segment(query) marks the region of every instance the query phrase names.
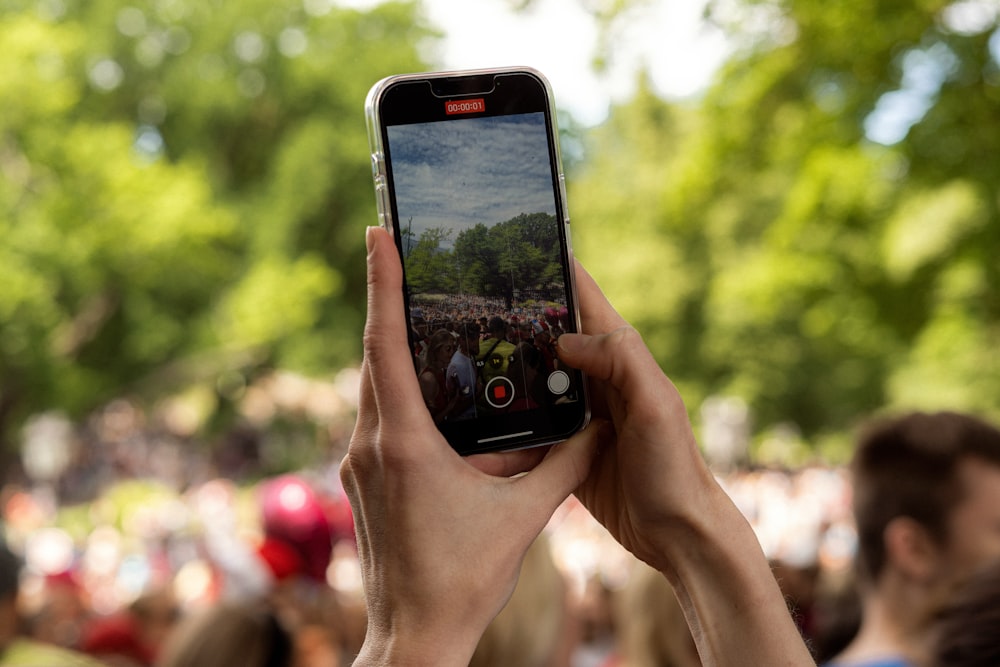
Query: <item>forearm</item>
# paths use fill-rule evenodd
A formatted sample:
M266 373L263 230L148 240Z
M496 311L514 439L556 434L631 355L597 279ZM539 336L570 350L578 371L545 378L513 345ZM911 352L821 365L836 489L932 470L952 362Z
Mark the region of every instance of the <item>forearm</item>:
M751 527L718 487L708 492L704 509L698 515L683 518L664 548L670 565L664 572L673 585L695 639L704 665L770 665L802 666L815 664L794 624L783 597Z
M476 646L475 641L469 646L463 642L445 639L439 642L435 642L415 637L407 637L400 634L369 633L359 654L353 663L353 667L392 667L404 665L408 667L467 667Z

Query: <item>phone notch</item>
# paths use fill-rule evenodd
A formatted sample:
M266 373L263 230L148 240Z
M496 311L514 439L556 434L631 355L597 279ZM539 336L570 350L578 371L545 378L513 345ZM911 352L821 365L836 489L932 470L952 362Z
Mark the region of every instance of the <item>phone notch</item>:
M474 75L435 78L430 81L431 91L436 97L443 98L491 94L495 88L495 75L491 73Z

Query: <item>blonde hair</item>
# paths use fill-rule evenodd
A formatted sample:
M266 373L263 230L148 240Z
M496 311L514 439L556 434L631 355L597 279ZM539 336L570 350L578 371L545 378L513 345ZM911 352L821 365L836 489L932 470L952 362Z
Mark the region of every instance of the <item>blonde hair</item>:
M616 626L618 630L620 644L619 648L625 667L697 667L701 664L696 647L680 606L669 583L661 573L642 563L637 562L628 582L616 600Z
M516 587L509 602L483 634L468 667L542 667L549 664L559 645L567 623L567 588L564 576L554 562L548 541L543 535L536 540L527 552Z

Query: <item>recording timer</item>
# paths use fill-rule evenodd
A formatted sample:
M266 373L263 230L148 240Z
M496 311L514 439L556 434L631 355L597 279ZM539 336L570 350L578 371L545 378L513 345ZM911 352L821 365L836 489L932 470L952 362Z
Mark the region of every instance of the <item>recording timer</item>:
M485 100L481 98L467 100L457 101L447 101L445 104L445 110L447 115L474 113L485 112Z

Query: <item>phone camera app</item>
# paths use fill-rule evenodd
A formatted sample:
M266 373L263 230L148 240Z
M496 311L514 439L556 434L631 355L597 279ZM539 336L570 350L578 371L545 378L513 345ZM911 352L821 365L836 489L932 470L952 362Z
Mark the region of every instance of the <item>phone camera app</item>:
M428 406L438 423L543 409L574 400L571 376L559 367L554 341L569 328L568 294L562 264L560 226L548 153L545 116L540 112L491 117L469 117L388 127L399 218L399 241L409 287L415 361Z

